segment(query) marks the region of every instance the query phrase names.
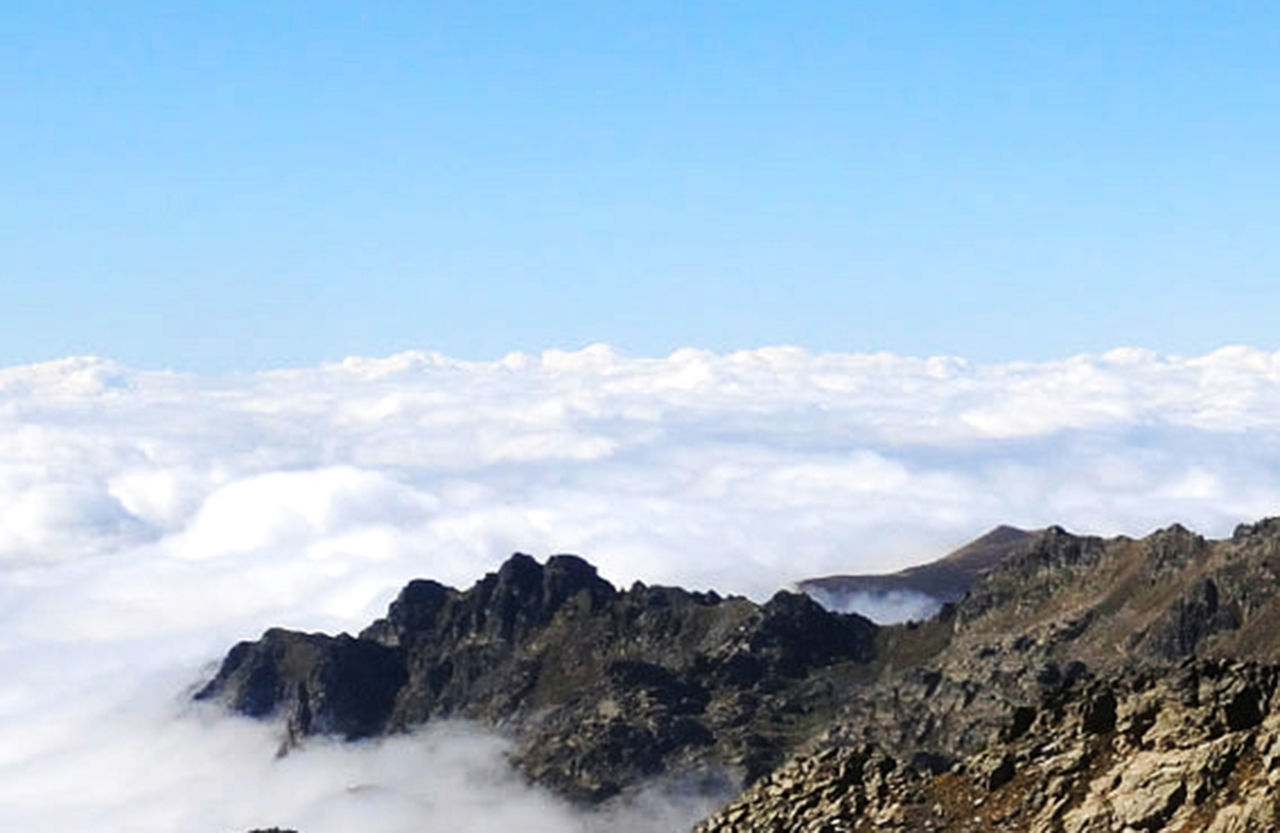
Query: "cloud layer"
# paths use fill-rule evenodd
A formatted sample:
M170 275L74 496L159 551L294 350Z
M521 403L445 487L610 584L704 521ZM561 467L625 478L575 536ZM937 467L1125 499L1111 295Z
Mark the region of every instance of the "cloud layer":
M1280 355L1242 347L1184 359L1128 349L1046 363L975 365L951 358L811 354L783 347L720 355L684 349L664 359L629 359L601 347L474 363L418 352L299 370L221 377L138 371L90 357L0 370L0 738L0 827L78 831L111 818L111 829L213 831L289 820L254 815L275 807L262 783L305 797L290 817L313 833L375 794L391 832L397 818L472 817L456 807L513 789L495 741L458 730L366 748L314 750L298 762L272 763L270 730L190 711L182 693L230 643L273 625L353 630L380 612L401 584L418 575L466 586L512 551L582 553L613 582L671 582L763 597L794 580L821 574L889 570L932 558L1000 523L1139 535L1177 520L1216 536L1280 508ZM468 756L455 770L487 773L432 798L384 774L403 765L435 772L449 755ZM521 792L552 831L583 822L537 791ZM315 788L285 787L291 777Z

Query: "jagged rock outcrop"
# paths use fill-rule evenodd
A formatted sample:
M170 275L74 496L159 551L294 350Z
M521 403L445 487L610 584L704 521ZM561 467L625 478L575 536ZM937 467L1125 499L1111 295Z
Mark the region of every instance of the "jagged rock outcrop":
M639 584L621 593L577 556L553 556L545 565L519 553L465 592L423 579L407 584L383 617L355 637L268 630L259 641L237 644L197 698L218 700L246 715L282 717L291 743L316 732L354 739L407 729L437 717L465 717L503 729L516 738L515 762L534 779L576 799L597 802L660 772L728 769L747 782L775 768L798 744L831 719L844 692L865 674L874 655L875 626L860 617L829 613L804 595L781 592L763 606L744 599Z
M928 621L878 628L860 617L829 613L802 595L782 593L766 603L660 587L613 588L580 559L558 555L543 565L518 555L465 592L428 581L410 582L382 619L354 638L270 631L260 640L235 647L200 697L215 698L246 714L281 716L294 739L319 732L362 737L411 727L436 717L461 715L503 729L516 739L515 760L532 778L578 800L597 802L656 774L732 769L750 788L699 831L1008 830L1083 833L1098 831L1247 831L1280 829L1276 798L1280 791L1280 518L1239 527L1231 538L1213 542L1176 525L1141 539L1076 536L1056 526L1033 533L1007 532L977 548L967 593Z
M1176 525L1140 540L1074 536L1057 527L1035 534L975 582L966 598L927 624L881 631L876 681L851 694L839 717L798 756L698 828L701 833L827 830L1014 830L1083 833L1095 831L1260 831L1280 828L1280 709L1276 695L1280 641L1280 523L1270 520L1239 528L1230 540L1209 541Z
M696 829L697 833L903 830L1026 831L1030 833L1100 833L1104 831L1270 831L1280 820L1280 709L1275 695L1280 666L1188 659L1173 670L1134 671L1112 680L1082 680L1044 693L1023 725L939 773L924 760L897 758L875 745L828 745L788 763Z

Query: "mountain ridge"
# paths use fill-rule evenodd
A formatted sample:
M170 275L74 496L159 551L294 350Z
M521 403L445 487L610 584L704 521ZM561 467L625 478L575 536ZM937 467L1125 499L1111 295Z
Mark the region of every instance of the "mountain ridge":
M874 655L875 625L859 616L830 613L805 596L781 591L766 603L638 583L618 591L577 556L552 556L544 565L519 552L464 592L427 579L411 581L391 604L386 615L355 636L299 633L273 627L255 642L241 642L228 653L216 676L195 695L251 716L283 718L286 749L312 734L335 734L352 740L406 730L436 718L459 717L478 721L516 738L515 762L530 778L578 801L598 803L649 777L681 770L721 779L731 769L735 783L750 782L776 767L817 725L834 714L837 690L867 667Z
M840 574L804 579L796 583L796 589L812 596L831 609L857 612L860 605L874 607L878 599L904 594L927 597L936 607L960 601L977 580L1016 548L1038 535L1044 534L1045 530L1029 531L1006 525L1000 525L939 559L888 573L872 574Z
M578 801L595 804L660 774L714 778L746 791L698 828L707 833L808 830L1024 830L1079 833L1104 830L1268 830L1277 818L1275 781L1280 780L1280 518L1239 526L1230 538L1211 541L1176 524L1139 539L1075 535L1059 528L1001 533L1002 540L957 550L975 575L965 595L925 621L888 626L825 610L803 595L781 592L765 604L669 588L614 589L580 558L516 558L466 592L415 581L361 637L329 637L323 661L312 663L315 636L278 634L237 646L200 696L283 716L294 739L348 725L326 722L344 701L343 687L316 699L340 668L373 669L369 691L380 692L377 655L400 655L405 674L376 733L400 730L443 714L476 718L517 738L514 762L532 779ZM1041 781L1049 798L1019 799ZM1212 778L1199 776L1206 754L1213 758Z

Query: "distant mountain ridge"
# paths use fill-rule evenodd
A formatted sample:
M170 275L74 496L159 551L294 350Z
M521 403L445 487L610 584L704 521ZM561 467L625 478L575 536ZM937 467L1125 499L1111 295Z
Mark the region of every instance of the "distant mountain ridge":
M797 589L810 595L832 609L858 612L859 603L874 606L875 600L903 594L927 597L935 607L960 601L980 577L998 565L1005 556L1043 531L1029 532L1015 527L1002 525L938 560L886 574L835 575L802 580L796 583Z
M747 790L699 828L702 833L855 830L1033 831L1039 833L1113 831L1268 831L1280 825L1280 518L1240 526L1228 540L1208 540L1176 524L1141 539L1074 535L1056 526L1034 532L1000 528L902 580L940 592L970 581L966 594L927 621L880 627L856 615L833 614L801 595L781 593L767 603L640 585L618 592L581 559L516 557L466 592L415 581L360 638L269 631L259 642L238 644L200 695L250 714L282 716L294 740L319 731L359 737L399 730L441 715L466 716L506 731L516 740L515 762L529 777L582 802L599 802L655 776L718 778Z

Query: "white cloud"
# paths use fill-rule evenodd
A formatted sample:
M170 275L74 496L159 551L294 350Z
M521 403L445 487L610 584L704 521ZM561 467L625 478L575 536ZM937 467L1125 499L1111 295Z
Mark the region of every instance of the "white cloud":
M410 489L377 472L342 466L299 471L273 472L238 479L209 493L187 527L175 541L175 552L187 557L207 557L267 549L324 547L336 538L360 530L395 527L428 519L439 503L429 494Z
M620 586L637 579L763 595L808 576L895 568L933 557L999 523L1138 535L1177 520L1217 536L1280 507L1280 355L1239 346L1187 359L1131 349L1044 363L979 365L952 358L809 354L791 347L723 354L684 349L665 359L634 359L597 345L577 353L513 354L495 362L471 362L423 352L252 375L208 377L138 371L89 357L0 370L0 738L0 829L221 830L291 822L320 833L375 803L388 832L435 819L466 830L474 808L513 788L493 740L443 733L371 747L318 749L275 764L269 730L184 709L182 690L232 643L272 625L355 630L375 616L408 578L429 575L464 587L513 551L583 553ZM513 805L549 830L578 830L585 821L533 790ZM395 771L412 759L417 770L485 773L469 780L408 784ZM659 814L660 801L618 823L625 830ZM271 796L297 795L287 807Z
M816 590L810 591L814 598L829 609L842 612L855 612L879 623L896 623L927 620L942 608L943 602L928 594L899 590L876 593L862 591L842 593Z

